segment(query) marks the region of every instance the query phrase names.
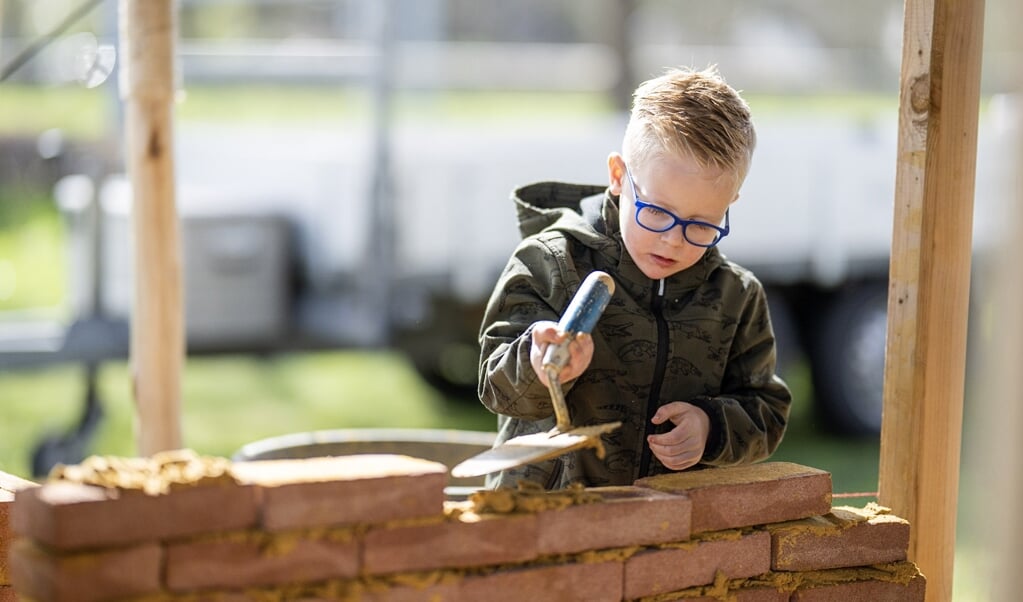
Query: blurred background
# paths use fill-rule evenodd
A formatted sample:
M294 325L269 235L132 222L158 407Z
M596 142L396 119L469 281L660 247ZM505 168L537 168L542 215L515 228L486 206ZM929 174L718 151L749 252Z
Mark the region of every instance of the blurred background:
M605 184L607 153L618 150L633 88L670 66L715 66L750 103L760 138L752 169L731 216L733 234L720 245L726 255L754 270L768 288L781 372L796 394L791 428L776 457L833 471L836 493L876 492L885 340L887 272L893 213L903 4L893 0L838 1L666 0L179 0L175 156L184 271L188 352L182 398L185 445L205 454L230 456L244 444L267 437L321 429L391 427L493 430L496 420L475 399L479 319L494 282L518 239L510 191L540 179ZM124 173L122 117L118 89L117 1L111 0L0 0L0 458L0 470L27 476L43 476L56 462L76 462L91 453L132 455L135 448L127 347L132 283L131 199ZM998 327L984 293L1018 161L1008 149L1019 139L1018 62L1010 19L1000 17L1009 0L991 0L987 12L978 158L968 382L972 382L978 349ZM968 520L974 485L964 474L956 574L975 574L987 561ZM957 599L986 599L984 579L956 578ZM973 414L967 393L964 456L971 454Z

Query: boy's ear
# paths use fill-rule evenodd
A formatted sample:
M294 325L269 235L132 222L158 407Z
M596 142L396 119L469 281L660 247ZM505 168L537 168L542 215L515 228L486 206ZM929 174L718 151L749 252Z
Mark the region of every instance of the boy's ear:
M626 176L626 168L624 159L620 153L616 152L611 152L608 157L607 162L608 167L609 189L612 194L617 196L621 195L624 184L624 179Z

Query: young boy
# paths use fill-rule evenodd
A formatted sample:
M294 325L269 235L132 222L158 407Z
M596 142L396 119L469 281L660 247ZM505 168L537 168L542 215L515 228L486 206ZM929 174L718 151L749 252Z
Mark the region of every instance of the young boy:
M677 69L642 84L636 91L622 151L608 155L608 188L548 182L523 187L514 193L522 237L490 298L481 328L480 399L498 416L498 444L513 437L550 430L555 421L541 361L547 345L561 340L556 324L584 277L595 269L607 272L615 279L616 291L591 335L578 337L570 346L571 360L559 376L574 427L621 421L623 426L601 438L607 454L601 459L590 449L488 476L489 487L513 486L523 478L556 490L577 482L587 486L626 485L641 477L702 465L721 466L760 461L774 452L785 431L791 396L784 382L775 375L775 344L763 287L751 273L726 259L715 245L730 234L729 212L750 165L756 137L747 104L715 71Z

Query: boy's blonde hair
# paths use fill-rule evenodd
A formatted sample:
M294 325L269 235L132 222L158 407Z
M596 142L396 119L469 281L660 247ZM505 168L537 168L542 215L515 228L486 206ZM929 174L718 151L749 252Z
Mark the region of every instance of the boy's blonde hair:
M691 157L704 167L716 167L735 175L737 187L742 183L749 169L756 138L749 107L736 91L725 82L714 66L701 71L684 68L670 69L663 75L642 83L634 93L634 102L623 143L623 153L630 162L641 163L663 152Z

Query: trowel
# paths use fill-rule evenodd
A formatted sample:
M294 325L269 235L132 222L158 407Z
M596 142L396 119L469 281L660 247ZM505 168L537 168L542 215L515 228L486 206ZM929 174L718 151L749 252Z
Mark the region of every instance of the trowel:
M516 437L460 463L451 470L452 476L460 478L478 476L553 458L569 452L589 447L595 448L601 456L603 451L600 436L621 426L621 421L582 427L573 427L559 378L560 373L570 359L569 345L579 334L590 334L614 293L615 284L611 276L604 272L595 271L590 273L582 283L558 323L559 331L567 335L561 343L547 346L542 364L556 417L556 426L549 431Z

